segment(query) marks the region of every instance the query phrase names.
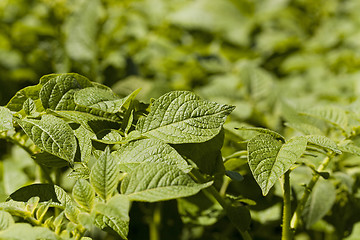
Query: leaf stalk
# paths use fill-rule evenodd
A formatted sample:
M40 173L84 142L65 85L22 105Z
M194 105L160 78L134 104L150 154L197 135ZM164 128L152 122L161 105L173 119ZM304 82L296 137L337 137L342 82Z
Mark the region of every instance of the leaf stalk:
M292 232L290 224L291 220L291 196L290 177L290 170L288 170L283 176L283 186L282 184L283 190L283 203L284 201L283 208L282 231L282 240L291 240L292 238Z

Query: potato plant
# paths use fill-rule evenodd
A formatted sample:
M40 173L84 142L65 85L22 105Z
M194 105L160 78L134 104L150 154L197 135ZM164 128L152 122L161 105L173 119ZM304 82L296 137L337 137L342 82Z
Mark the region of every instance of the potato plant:
M356 112L333 106L317 106L298 113L291 105L282 102L287 121L284 131L288 137L269 129L237 122L231 119L225 124L227 118L236 107L205 100L190 91L171 91L155 99L151 99L149 104L136 100L139 89L124 97L119 97L109 88L75 73L44 75L37 85L23 88L5 106L0 108L0 123L1 137L25 150L30 155L36 170L34 180L10 193L6 201L0 203L0 239L96 239L102 237L127 239L134 220L130 213L138 208L150 213L148 239L161 239L162 218L161 203L177 202L177 213L185 225L210 226L224 220L230 231L237 231L233 235L246 240L255 239L258 220L256 206L263 204L265 197L251 198L246 195L251 192L250 187L235 192L233 186L245 186L250 175L263 196L276 195L282 199L281 240L291 240L322 220L337 226L337 219L331 214L344 209L337 198L348 191L347 197L356 205L357 198L350 193L356 186L347 175L338 170L340 164L353 156L360 155L360 149L356 144L359 122ZM349 226L335 230L336 236L340 239L350 234L352 226L358 221L350 214L342 220ZM221 156L224 142L234 150L226 156ZM186 231L194 231L190 226ZM349 189L342 189L344 185ZM278 192L280 185L282 192Z

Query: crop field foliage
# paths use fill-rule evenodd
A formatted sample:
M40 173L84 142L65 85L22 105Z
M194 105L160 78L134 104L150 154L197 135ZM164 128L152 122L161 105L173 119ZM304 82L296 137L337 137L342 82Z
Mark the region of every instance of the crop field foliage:
M48 239L81 240L112 239L244 240L360 240L360 230L360 16L360 1L353 0L90 0L1 0L0 6L0 239Z

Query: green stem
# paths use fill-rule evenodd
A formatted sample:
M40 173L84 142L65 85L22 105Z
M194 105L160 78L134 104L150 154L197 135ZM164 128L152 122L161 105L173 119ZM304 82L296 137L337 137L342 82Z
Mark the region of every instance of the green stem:
M299 201L298 205L292 218L290 228L294 231L298 228L305 205L312 191L320 176L320 175L315 173L305 189L302 197ZM327 155L317 169L316 171L319 172L323 171L328 165L330 161L331 157Z
M213 185L203 190L211 195L215 198L225 211L228 211L228 209L231 209L227 202L225 200L216 189ZM206 182L206 180L197 169L193 169L192 173L197 180L203 183L204 182ZM234 224L244 240L253 240L248 232L249 231L244 231L240 229Z
M291 240L292 238L292 231L290 226L291 216L291 197L290 192L291 194L290 181L290 170L288 170L283 176L283 199L284 203L283 208L283 212L282 231L282 240Z
M154 204L154 210L153 208L152 218L149 224L150 238L150 240L160 240L160 233L161 215L161 203L159 202Z

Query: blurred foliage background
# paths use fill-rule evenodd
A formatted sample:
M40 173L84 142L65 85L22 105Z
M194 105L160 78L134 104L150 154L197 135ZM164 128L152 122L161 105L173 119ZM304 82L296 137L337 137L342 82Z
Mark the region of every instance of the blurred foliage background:
M36 84L42 75L53 73L75 72L112 87L119 95L128 95L132 90L142 87L139 98L145 101L152 97L157 97L170 90L192 90L205 98L222 103L233 104L236 108L226 128L230 134L226 136L223 154L230 154L242 145L233 145L237 136L231 130L233 126L248 124L270 128L284 134L284 99L297 109L304 109L317 104L353 105L353 110L358 109L360 89L360 0L159 0L0 0L0 104L4 106L18 90L25 86ZM258 239L278 239L281 207L281 199L276 194L263 199L254 207L252 228ZM4 173L1 194L5 196L31 180L31 160L23 156L19 149L2 146L2 154L6 153L3 168L12 169ZM182 236L182 239L227 239L237 239L233 232L226 227L226 222L219 221L208 233L202 228L190 227L185 231L178 228L167 234ZM243 168L246 185L230 186L236 192L247 192L246 197L255 200L262 198L259 190ZM334 229L324 224L302 239L330 239ZM140 225L142 217L135 207L133 229ZM129 232L133 239L144 239L147 233ZM165 223L164 228L179 224L179 218ZM174 202L164 203L170 209L174 208ZM339 234L348 235L352 231L345 229ZM360 219L351 219L350 227ZM169 210L168 216L178 214ZM16 181L10 181L16 174ZM14 161L22 164L11 165Z

